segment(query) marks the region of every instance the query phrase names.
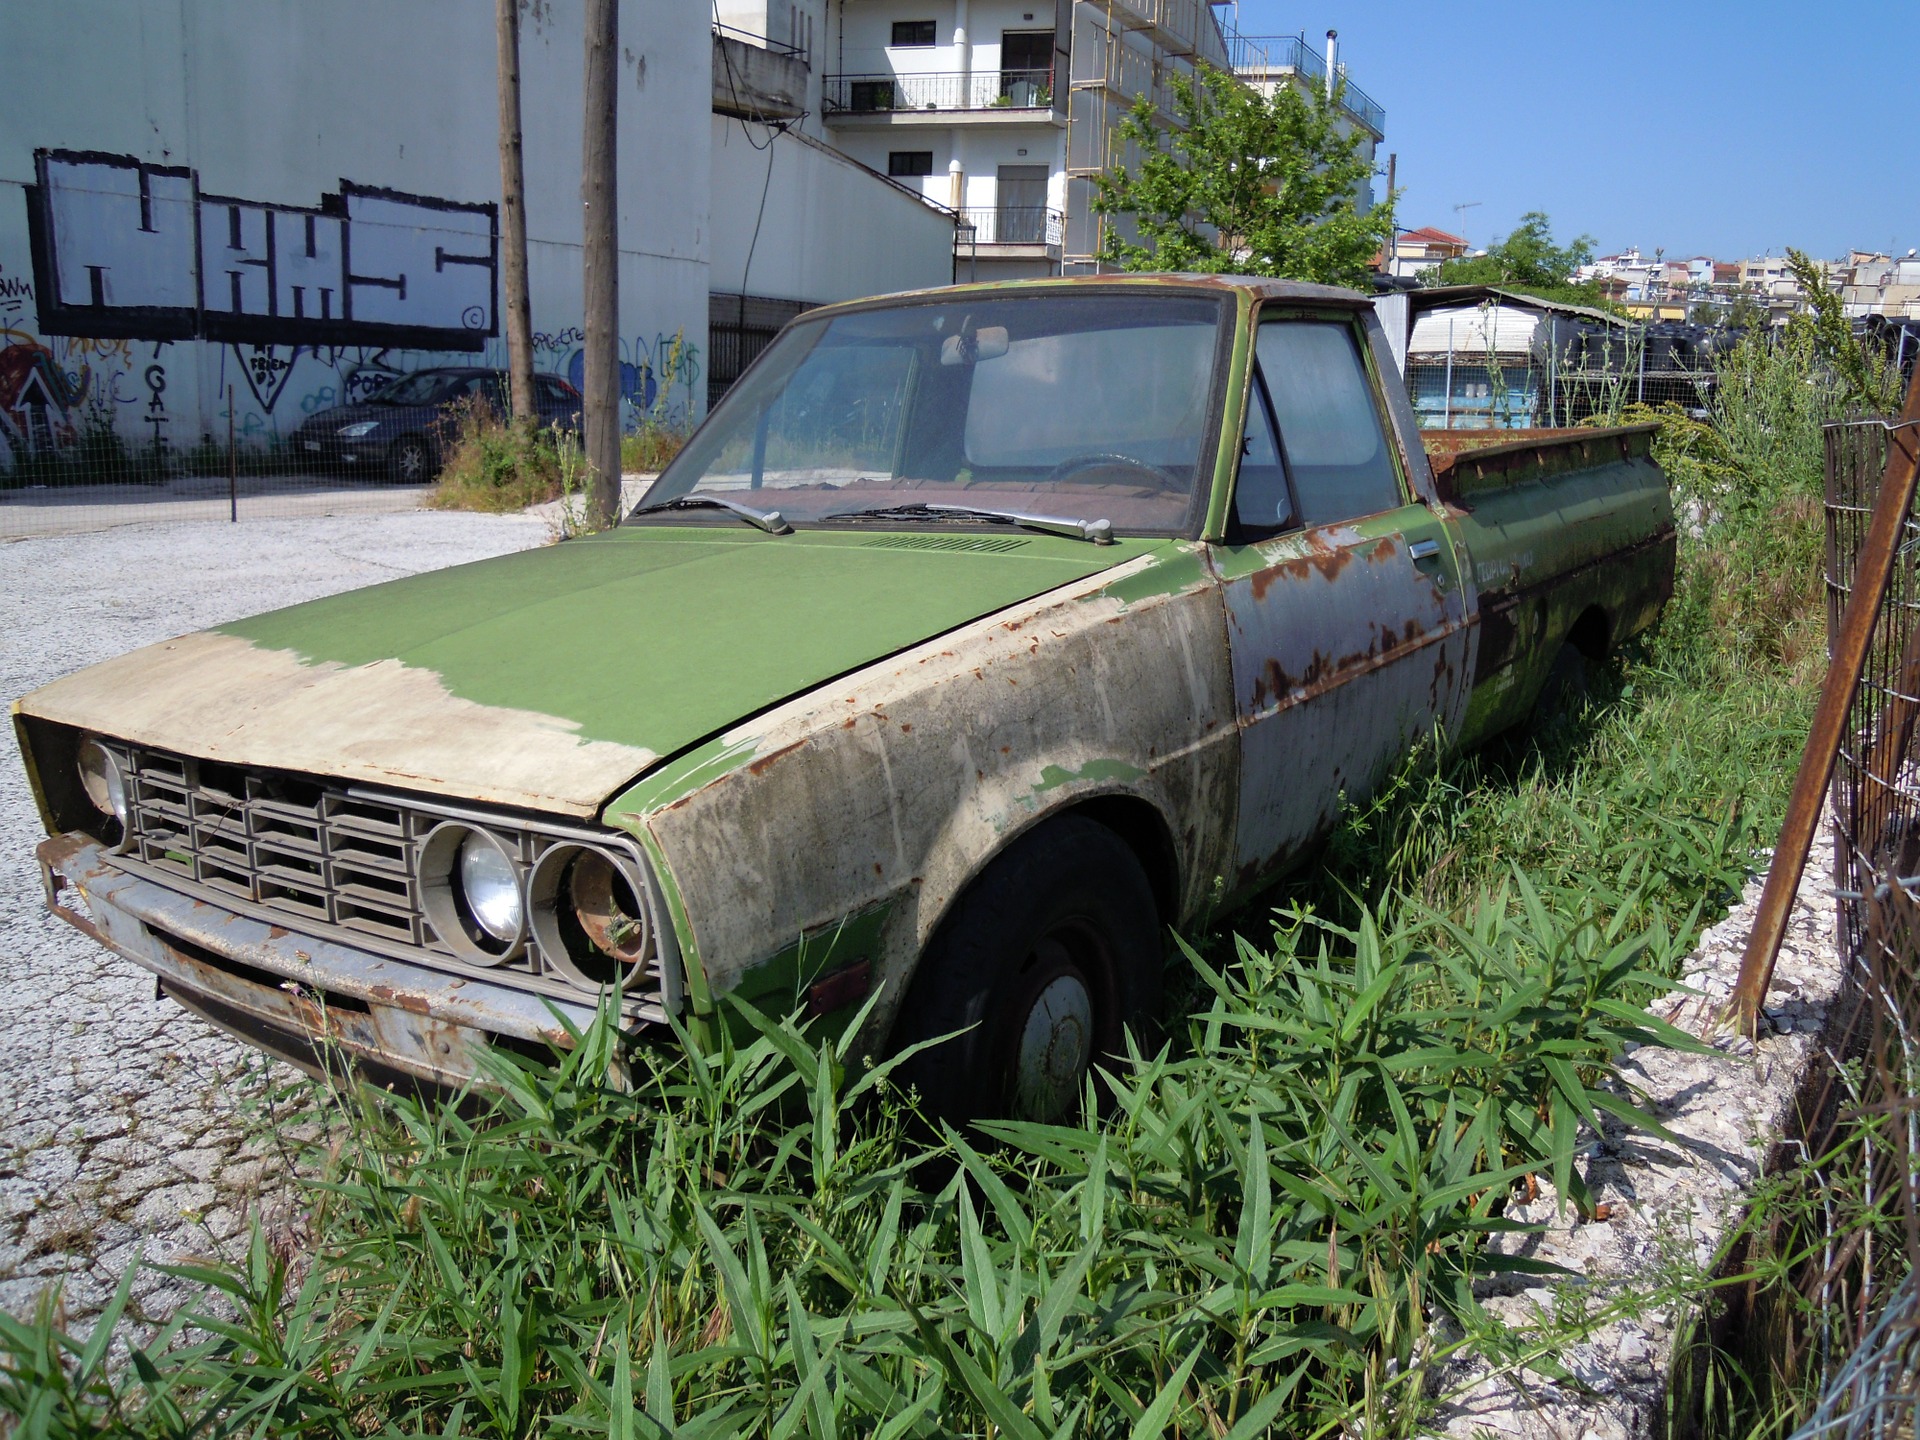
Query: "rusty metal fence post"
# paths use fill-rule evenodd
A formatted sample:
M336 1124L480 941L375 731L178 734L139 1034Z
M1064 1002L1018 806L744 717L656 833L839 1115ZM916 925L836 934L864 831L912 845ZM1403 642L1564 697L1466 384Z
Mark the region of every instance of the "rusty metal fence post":
M1851 566L1851 587L1830 642L1827 674L1730 1003L1731 1015L1742 1032L1752 1037L1841 749L1848 739L1850 716L1878 631L1895 629L1878 625L1908 522L1920 467L1920 375L1917 371L1897 423L1887 426L1886 462L1865 537ZM1884 791L1893 777L1881 767L1905 758L1918 703L1913 698L1920 674L1890 677L1889 694L1901 712L1884 714L1873 727L1878 739L1861 749L1861 757ZM1844 559L1831 518L1835 465L1829 447L1829 584L1833 585L1837 562ZM1869 816L1863 808L1851 829ZM1920 650L1912 658L1920 667Z

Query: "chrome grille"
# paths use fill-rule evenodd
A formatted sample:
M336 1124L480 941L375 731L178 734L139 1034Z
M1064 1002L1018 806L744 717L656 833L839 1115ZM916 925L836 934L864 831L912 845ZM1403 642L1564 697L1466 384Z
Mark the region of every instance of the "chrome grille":
M461 974L479 974L578 999L585 988L547 960L533 943L498 964L475 965L435 931L424 905L420 842L448 818L483 826L506 842L525 874L551 845L582 842L625 852L644 877L650 873L631 843L614 834L420 801L327 781L110 744L128 785L129 823L120 862L152 878L260 918L283 920L294 929ZM681 987L658 899L650 893L640 898L651 912L653 943L626 987L624 1009L635 1018L658 1020L679 1001Z

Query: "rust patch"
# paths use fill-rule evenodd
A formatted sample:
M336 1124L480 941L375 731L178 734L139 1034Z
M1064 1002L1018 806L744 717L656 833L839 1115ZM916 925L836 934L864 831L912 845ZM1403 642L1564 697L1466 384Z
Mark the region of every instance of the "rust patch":
M71 860L83 849L96 843L92 838L81 832L68 832L48 839L37 847L39 858L47 864L57 866Z
M1249 579L1254 600L1262 601L1273 584L1282 579L1305 580L1317 575L1331 582L1353 561L1352 549L1345 547L1331 547L1315 542L1305 554L1286 560L1253 574ZM1392 541L1379 542L1389 547L1390 554Z
M266 938L270 941L286 937L290 932L284 927L275 924L268 927Z
M430 1013L429 1003L422 997L409 992L395 990L392 986L376 985L371 988L371 994L382 1001L396 1006L410 1013L426 1016Z
M749 772L757 776L762 775L783 757L805 746L805 739L793 742L756 759L748 764Z
M1368 562L1376 564L1381 563L1393 557L1397 552L1397 548L1391 537L1382 537L1369 551L1367 556Z

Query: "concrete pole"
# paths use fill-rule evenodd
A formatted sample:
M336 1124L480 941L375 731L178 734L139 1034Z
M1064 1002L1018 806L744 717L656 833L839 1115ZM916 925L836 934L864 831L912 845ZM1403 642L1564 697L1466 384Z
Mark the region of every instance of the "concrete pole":
M514 421L531 425L538 415L533 388L533 366L527 260L519 68L519 0L496 0L499 137L502 196L503 297L508 348L510 402Z
M620 497L621 394L618 355L618 274L616 163L616 94L618 63L618 0L586 0L583 138L584 438L589 474L588 519L596 529L611 526L618 517Z

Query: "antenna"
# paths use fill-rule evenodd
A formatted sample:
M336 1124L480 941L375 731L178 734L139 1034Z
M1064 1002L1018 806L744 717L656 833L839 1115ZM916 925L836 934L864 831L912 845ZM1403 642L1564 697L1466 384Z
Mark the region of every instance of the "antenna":
M1464 211L1479 206L1483 202L1475 201L1469 202L1458 202L1452 206L1458 218L1456 223L1460 226L1462 240L1466 241L1464 218Z

